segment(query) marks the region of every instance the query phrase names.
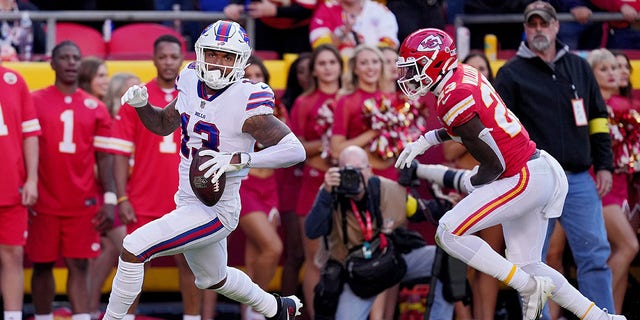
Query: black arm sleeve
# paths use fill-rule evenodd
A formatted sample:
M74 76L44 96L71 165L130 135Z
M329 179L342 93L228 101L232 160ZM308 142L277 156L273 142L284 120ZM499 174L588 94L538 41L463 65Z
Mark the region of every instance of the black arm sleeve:
M329 234L331 230L333 208L333 199L332 194L328 192L323 188L321 188L318 193L311 209L305 221L305 225L304 227L306 236L311 239L318 238Z

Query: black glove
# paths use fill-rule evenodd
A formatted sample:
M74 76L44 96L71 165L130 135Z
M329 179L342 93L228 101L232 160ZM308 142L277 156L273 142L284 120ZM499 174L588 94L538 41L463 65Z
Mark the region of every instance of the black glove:
M413 160L409 166L400 170L399 176L397 182L401 185L407 187L416 186L420 186L420 181L417 176L418 161Z

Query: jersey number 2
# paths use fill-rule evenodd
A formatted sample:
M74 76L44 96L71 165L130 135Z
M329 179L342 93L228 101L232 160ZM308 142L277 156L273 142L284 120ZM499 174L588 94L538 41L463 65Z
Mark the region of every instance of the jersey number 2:
M509 109L507 109L502 100L498 96L494 89L483 81L481 85L481 90L483 102L485 106L490 107L496 102L494 108L494 118L497 125L501 128L511 137L513 137L519 133L523 129L517 118Z

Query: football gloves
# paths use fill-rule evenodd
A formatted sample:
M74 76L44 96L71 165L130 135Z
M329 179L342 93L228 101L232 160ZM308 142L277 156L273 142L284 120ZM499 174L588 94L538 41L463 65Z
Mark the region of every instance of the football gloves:
M121 98L121 104L128 104L136 108L144 107L148 102L148 94L146 86L142 85L140 86L134 85L129 88Z
M422 154L431 147L440 144L442 142L438 136L438 130L431 130L423 135L417 140L405 146L405 147L399 156L395 164L395 167L401 169L410 167L412 162L418 155Z
M238 171L249 166L250 161L250 157L248 153L237 153L219 152L209 149L206 149L199 151L198 156L210 156L212 158L201 164L198 169L201 171L207 170L204 175L205 178L211 178L211 182L216 182L224 172ZM234 164L230 163L235 154L240 154L240 163Z

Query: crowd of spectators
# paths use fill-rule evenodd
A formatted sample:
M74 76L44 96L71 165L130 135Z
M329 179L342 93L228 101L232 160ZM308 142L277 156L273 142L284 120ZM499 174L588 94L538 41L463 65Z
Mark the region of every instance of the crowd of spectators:
M255 50L275 51L279 57L292 52L300 57L290 67L286 89L276 102L280 117L303 142L308 160L297 167L267 171L253 170L240 192L245 203L239 224L247 239L245 255L246 271L258 285L267 289L283 254L286 271L282 275L283 295L295 294L300 270L307 318L314 319L313 292L323 266L318 260L320 241L304 236L304 224L325 174L345 148L356 145L365 150L373 173L396 181L399 173L392 165L400 149L390 132L396 128L381 123L382 106L408 105L415 118L411 125L422 130L434 104L432 95L416 101L407 101L395 85L397 49L409 32L425 27L446 28L451 12L474 14L522 13L531 1L466 1L365 0L221 1L48 1L0 0L1 11L52 10L174 10L201 10L223 12L229 19L243 22L244 15L256 19ZM567 233L552 236L553 224L547 237L550 265L561 266L562 262L554 261L567 238L578 263L580 292L612 311L622 313L629 265L638 252L637 225L632 221L639 195L637 167L629 166L629 155L620 161L620 146L628 142L614 135L595 135L584 128L603 128L601 121L622 121L622 113L640 108L630 84L631 65L622 52L590 51L588 63L569 52L604 47L612 49L638 49L640 1L554 1L525 16L525 23L473 25L470 48L482 49L484 34L497 34L501 49L518 49L517 56L496 74L495 86L508 107L513 109L538 145L556 157L569 173L570 191L568 199L573 199L572 189L587 193L594 219L574 227L560 226L571 220L560 218L555 231ZM9 91L0 91L0 118L20 122L18 133L10 132L13 146L20 144L21 159L0 159L19 164L21 181L16 183L29 198L12 197L10 203L0 196L0 216L8 213L4 206L33 206L33 139L40 134L39 197L33 208L52 216L61 215L59 209L74 211L72 200L81 199L99 212L98 219L78 221L92 229L97 225L102 239L86 237L83 241L100 244L102 255L96 250L78 253L73 245L64 260L70 272L68 287L69 299L78 313L90 313L96 317L101 285L110 271L111 266L120 250L125 227L109 228L114 209L120 210L121 223L133 227L153 218L136 222L127 180L133 178L128 159L136 156L133 142L111 168L100 147L81 156L92 161L75 167L91 168L91 174L84 174L89 187L54 196L61 189L49 190L54 171L47 149L67 154L78 147L62 135L58 141L49 141L48 124L67 125L68 118L46 118L52 95L60 105L78 103L111 107L111 117L132 112L119 108L119 96L129 85L140 81L133 75L114 75L109 81L104 61L86 56L80 65L81 48L69 44L51 56L56 77L55 85L15 103L26 109L21 119L9 118L4 107ZM56 256L42 249L49 238L47 214L31 215L34 238L4 242L12 249L26 245L34 266L34 300L37 315L51 313L51 272ZM540 114L528 115L528 104L517 97L540 97L553 91L558 81L571 111L570 123L560 126L578 130L562 133L539 128ZM476 271L471 285L473 304L472 310L456 304L457 316L489 320L495 312L499 284ZM21 300L10 294L24 288L5 279L12 277L23 250L0 250L2 262L2 288L6 319L15 319ZM20 21L1 21L0 52L1 61L15 61L24 57L25 30ZM203 297L184 286L185 311L195 316L201 308L204 320L214 317L215 296ZM470 170L476 162L460 144L451 142L444 145L444 164ZM559 136L576 136L584 150L595 150L564 161L562 151L554 152ZM388 319L395 309L397 292L390 288L371 309L372 319ZM493 84L492 66L482 53L473 51L463 62L476 67ZM34 21L31 28L34 54L45 53L45 35L42 21ZM269 82L269 73L256 56L246 75L256 81ZM500 252L504 247L500 227L478 234ZM594 12L621 12L625 21L594 22L589 19ZM548 91L520 92L512 87L519 81L549 85ZM204 23L182 24L185 38L195 41ZM169 89L175 75L165 75L167 88L159 88L156 99L167 100L178 94ZM23 84L19 74L1 67L2 78L8 85ZM98 133L105 135L112 119L99 114ZM565 215L590 212L568 201ZM553 69L552 62L557 66L570 60L572 71L565 74ZM110 200L96 198L103 192L117 192L115 208ZM579 244L586 241L599 244L598 256ZM576 21L558 22L556 12L571 13ZM68 198L70 207L51 207L50 201ZM36 111L41 128L27 127ZM259 316L249 308L242 312L245 319L254 319ZM121 177L110 180L105 170L119 171ZM623 137L639 135L640 125ZM591 225L592 234L583 233L583 225ZM94 162L100 175L91 179ZM160 80L163 65L155 60ZM554 81L538 81L548 73ZM535 51L545 55L548 59L535 58ZM283 228L284 239L279 238L277 228ZM103 23L87 23L101 30ZM613 171L613 188L607 185ZM0 147L4 139L0 122ZM64 69L78 68L74 75ZM613 155L614 165L604 159ZM585 206L584 198L574 201Z

